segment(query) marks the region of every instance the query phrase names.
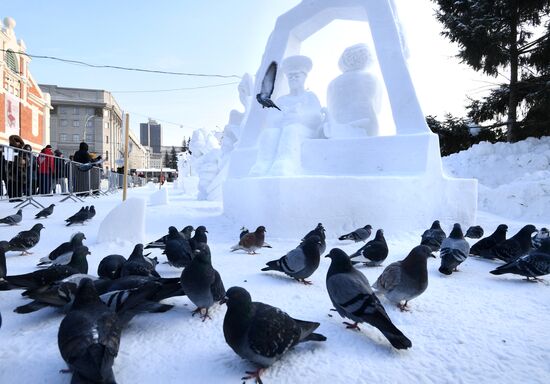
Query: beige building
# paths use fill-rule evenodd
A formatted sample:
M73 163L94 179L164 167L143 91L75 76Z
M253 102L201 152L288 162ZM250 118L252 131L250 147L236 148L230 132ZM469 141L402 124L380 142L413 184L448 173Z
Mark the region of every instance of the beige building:
M141 145L136 135L135 135L131 129L129 132L129 142L128 146L129 151L128 156L128 169L143 169L150 168L150 164L151 148Z

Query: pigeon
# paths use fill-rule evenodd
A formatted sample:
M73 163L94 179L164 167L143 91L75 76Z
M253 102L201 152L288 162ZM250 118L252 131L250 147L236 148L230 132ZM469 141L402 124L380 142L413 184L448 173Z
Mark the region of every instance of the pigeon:
M19 224L22 220L22 209L19 209L16 214L10 215L0 219L0 223L6 224L11 226Z
M244 250L250 254L256 254L256 250L262 247L265 243L265 234L266 230L264 226L258 226L255 232L249 233L243 236L240 240L238 244L231 247L231 252L238 250Z
M543 240L549 238L550 236L550 232L547 228L543 227L532 238L532 248L536 248L535 249L540 247Z
M445 232L441 228L439 220L435 220L432 224L432 226L423 233L421 237L421 245L425 245L431 248L432 252L436 252L440 250L441 244L446 237Z
M155 268L151 263L147 261L143 255L143 244L136 244L131 254L126 261L122 266L120 272L120 276L136 275L143 276L151 276L160 277Z
M508 229L508 226L504 224L500 224L497 228L494 233L487 237L480 240L471 246L470 253L472 255L480 256L481 254L506 240L506 233Z
M249 231L246 227L242 226L244 227L241 227L240 231L241 231L239 235L239 237L241 240L243 236L249 233Z
M74 274L81 273L86 274L88 271L88 264L86 258L90 253L86 246L81 246L74 251L70 262L66 265L53 265L46 269L39 270L25 274L19 275L7 276L6 279L9 283L11 287L30 289L34 289L45 286Z
M70 242L65 242L60 245L52 251L51 251L49 255L41 258L39 261L38 266L43 266L51 264L67 264L71 259L73 253L75 249L83 245L83 240L86 239L85 235L81 232L77 232L71 236Z
M75 299L70 311L61 322L58 333L58 344L61 355L73 374L72 383L116 383L112 367L119 348L122 329L123 325L117 314L110 310L100 299L90 279L85 279L80 282Z
M122 268L127 260L124 256L116 254L105 256L101 261L98 266L97 273L100 278L108 279L113 280L118 279L121 275Z
M343 322L350 329L359 329L358 323L362 322L366 322L380 330L392 345L395 349L406 349L412 346L411 341L393 324L381 303L373 291L367 279L361 272L354 268L347 254L342 250L338 248L333 248L326 257L331 258L331 264L328 270L326 280L327 290L330 298L336 310L342 317L352 319L354 323Z
M528 254L508 263L505 264L498 267L494 270L490 271L491 274L500 275L510 273L524 276L528 281L531 277L536 281L539 276L550 274L550 239L547 238L542 240L539 248L531 250Z
M480 256L491 259L497 258L506 262L511 262L528 253L531 249L532 245L532 241L531 237L532 233L537 232L536 226L530 224L523 227L520 231L510 238L500 243L489 249L480 252Z
M323 255L326 250L326 238L325 229L322 224L323 223L318 223L315 229L307 233L301 241L302 241L301 246L303 245L306 239L312 236L318 236L320 239L320 255Z
M9 288L9 284L6 279L7 272L6 259L5 253L9 250L9 243L6 241L0 241L0 290L8 290Z
M158 248L163 249L165 248L166 240L168 236L169 235L166 235L146 245L144 249ZM187 240L191 239L191 234L194 230L193 226L188 226L184 227L180 232L181 235Z
M195 253L194 257L188 266L186 266L181 275L181 286L190 300L197 306L196 310L193 312L193 316L199 312L203 321L209 318L208 311L213 304L222 300L225 294L225 289L219 273L212 267L211 258L211 253L209 247L206 243L199 243Z
M9 249L12 251L17 251L21 252L21 255L32 254L32 252L28 252L28 250L35 246L39 242L40 238L40 231L45 227L41 224L36 224L29 230L20 232L14 237L9 241Z
M381 264L387 257L389 252L387 244L383 234L383 229L378 229L376 233L375 238L362 247L350 256L350 260L351 259L362 255L365 259L370 260L362 263L366 266L372 267L381 265ZM355 261L351 263L353 264L360 263Z
M405 259L390 264L384 270L373 285L376 292L383 295L390 301L394 303L403 311L407 309L408 302L422 294L427 288L428 284L427 257L435 257L428 246L419 245L412 249Z
M195 229L195 233L193 237L188 240L192 250L194 251L194 250L198 249L199 244L207 244L207 237L206 233L208 233L206 227L201 225Z
M169 264L173 266L178 268L185 267L191 262L193 256L191 247L188 240L183 237L177 230L175 227L171 226L167 237L166 242L165 248L163 253L166 254Z
M451 232L448 237L444 239L441 245L440 255L441 259L441 265L439 269L439 272L446 275L451 275L453 271L458 271L457 267L467 258L470 252L470 247L468 242L464 238L460 224L455 223Z
M88 214L88 220L92 219L96 214L95 208L94 205L92 205L89 207Z
M464 236L472 239L479 239L483 236L484 232L482 227L478 225L479 226L473 226L469 227Z
M351 240L355 242L364 241L366 241L371 234L372 230L372 226L371 225L367 225L365 226L357 229L347 234L343 235L338 238L340 240Z
M277 71L277 64L274 60L269 66L262 80L260 94L259 92L256 96L257 101L262 105L262 108L273 108L280 109L270 98L273 92Z
M263 370L272 364L291 348L300 342L311 341L325 341L327 337L313 332L319 327L319 323L294 319L280 309L261 302L253 302L249 293L243 288L235 286L230 288L223 299L228 308L224 318L223 329L225 340L238 356L262 367L255 371L246 372L248 376L243 377L242 380L255 378L258 383L262 383L260 376Z
M43 209L39 212L36 214L35 219L44 218L46 218L52 214L54 209L55 204L51 204L51 205Z
M89 207L82 208L82 209L72 216L65 220L65 222L67 222L66 226L69 226L73 224L82 224L87 220L89 219Z
M304 240L302 244L289 252L284 256L277 260L270 261L265 264L268 266L261 269L263 271L277 271L282 272L295 279L307 285L313 284L305 279L311 276L317 269L320 263L320 252L321 240L319 236L313 235Z

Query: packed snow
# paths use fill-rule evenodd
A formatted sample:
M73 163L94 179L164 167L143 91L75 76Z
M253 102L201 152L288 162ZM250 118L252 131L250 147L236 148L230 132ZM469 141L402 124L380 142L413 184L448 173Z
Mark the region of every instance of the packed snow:
M168 205L144 205L152 191L146 187L129 190L129 197L141 200L140 207L145 207L145 235L149 242L167 233L167 226L206 225L214 267L221 273L226 289L237 284L249 290L253 299L279 307L294 317L322 323L317 331L328 337L326 342L309 342L298 345L261 375L265 383L461 382L546 383L550 377L548 331L550 287L543 283L529 283L515 275L493 276L487 272L503 263L469 257L460 267L461 272L445 277L437 271L440 259L428 259L429 285L425 293L410 302L411 312L402 312L382 298L382 302L395 325L412 341L414 347L405 351L395 351L376 328L363 324L359 332L346 329L340 317L333 311L324 282L330 259L322 258L321 265L311 278L313 286L306 286L276 272L259 272L266 262L278 258L296 246L305 234L324 219L302 224L293 239L272 238L267 226L266 240L273 248L263 248L257 256L228 250L237 242L241 226L246 225L252 232L259 223L233 222L224 216L221 203L197 200L195 196L167 185ZM195 306L185 297L164 300L176 306L166 313L138 315L123 333L119 354L114 363L114 372L118 383L236 383L254 365L239 358L225 343L222 329L225 307L216 305L210 310L212 319L204 322L190 315ZM13 313L14 307L27 303L18 290L0 292L0 310L4 319L0 333L0 383L70 383L70 375L58 373L67 366L60 356L57 344L57 333L63 314L51 308L25 315ZM120 204L121 193L85 202L96 206L97 215L89 223L66 228L63 220L78 210L84 204L68 202L57 204L51 218L41 220L45 227L32 256L21 256L11 251L7 257L8 275L32 271L39 259L77 231L85 232L92 255L88 257L91 274L95 274L100 260L106 255L118 253L128 257L135 243L128 241L98 242L98 230L108 213ZM482 145L444 160L448 170L460 169L462 177L477 176L482 184L497 188L516 188L519 196L529 187L503 175L515 170L526 180L534 179L539 172L548 175L548 170L537 169L538 161L523 161L523 171L510 159L536 154L547 154L550 141L544 139L512 144ZM509 225L508 237L528 222L540 227L549 225L526 207L519 213L512 209L497 214L483 199L495 199L495 207L505 207L506 197L482 192L477 221L489 235L501 222ZM412 227L405 231L386 226L384 230L390 252L384 266L401 259L419 242L423 228ZM0 227L1 239L7 239L37 223L33 218L38 209L26 207L21 225ZM127 226L141 215L134 216L130 214L119 215L110 230L126 237ZM328 233L327 250L338 246L350 254L362 245L335 240L341 233ZM163 277L178 277L182 271L161 263L166 260L159 250L152 250L161 262L156 268ZM384 268L360 268L372 284ZM482 151L493 158L498 167L489 167L483 159L473 160ZM0 216L14 213L13 205L4 201L0 205ZM59 198L38 198L43 204L58 203ZM442 221L442 226L448 235L453 223ZM377 229L378 225L365 216L364 221Z

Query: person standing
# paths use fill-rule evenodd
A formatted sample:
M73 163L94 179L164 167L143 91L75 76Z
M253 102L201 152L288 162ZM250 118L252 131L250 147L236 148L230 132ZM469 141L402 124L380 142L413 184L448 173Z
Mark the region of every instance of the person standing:
M54 160L53 153L51 145L47 145L41 152L38 159L39 183L39 194L51 194L51 187L52 177L54 173Z

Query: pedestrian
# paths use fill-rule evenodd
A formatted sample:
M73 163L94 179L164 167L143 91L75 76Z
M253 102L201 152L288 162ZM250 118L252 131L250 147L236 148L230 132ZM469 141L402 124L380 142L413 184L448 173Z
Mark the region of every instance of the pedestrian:
M51 194L51 184L55 169L54 162L54 154L51 145L47 145L46 147L42 149L41 153L38 158L39 187L39 194Z

